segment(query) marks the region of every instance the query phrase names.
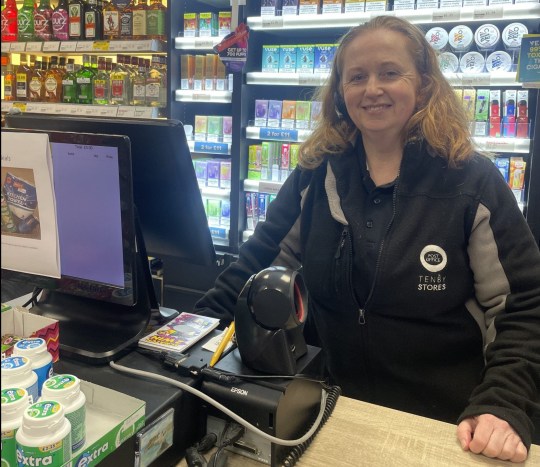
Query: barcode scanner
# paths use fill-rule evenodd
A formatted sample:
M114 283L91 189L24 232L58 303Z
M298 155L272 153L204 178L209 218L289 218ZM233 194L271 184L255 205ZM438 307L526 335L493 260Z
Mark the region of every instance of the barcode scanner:
M308 352L303 333L303 329L307 316L307 291L302 277L299 272L283 267L274 266L265 269L254 275L247 281L238 298L235 313L236 338L239 352L243 362L247 367L264 373L288 375L296 374L297 360Z

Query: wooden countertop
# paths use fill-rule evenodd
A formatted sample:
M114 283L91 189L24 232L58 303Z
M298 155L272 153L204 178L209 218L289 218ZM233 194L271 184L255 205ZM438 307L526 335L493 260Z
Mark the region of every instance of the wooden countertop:
M359 467L363 466L376 467L412 467L425 466L434 467L487 466L540 466L540 446L532 445L527 461L521 464L489 459L487 457L462 451L456 436L456 426L446 423L343 397L340 397L331 416L319 432L310 446L295 465L299 467ZM259 467L263 464L229 452L228 465L234 467ZM183 459L177 467L185 467L187 463ZM204 456L209 459L210 453Z

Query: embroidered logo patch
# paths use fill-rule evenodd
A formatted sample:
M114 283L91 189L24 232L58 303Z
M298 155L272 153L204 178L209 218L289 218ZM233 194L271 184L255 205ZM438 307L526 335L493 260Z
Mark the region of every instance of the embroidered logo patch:
M438 272L444 269L447 263L447 256L445 251L440 247L436 245L426 245L422 250L420 254L420 261L423 267L430 272Z

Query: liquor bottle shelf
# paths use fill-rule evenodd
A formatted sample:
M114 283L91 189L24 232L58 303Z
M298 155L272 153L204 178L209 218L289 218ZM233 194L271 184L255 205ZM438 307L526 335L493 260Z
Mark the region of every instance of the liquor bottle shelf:
M36 42L2 42L0 50L4 53L25 53L23 52L42 53L101 53L99 54L123 52L124 53L166 53L164 42L154 39L149 40L87 41L58 41Z
M452 9L433 9L359 12L327 14L320 14L273 16L247 17L247 24L252 30L315 29L332 27L333 28L343 28L352 27L368 21L375 15L398 15L416 24L464 22L494 20L513 20L536 19L540 16L540 3L524 3L520 4L496 5L458 8Z
M9 112L14 108L29 113L36 113L57 115L88 116L114 118L158 118L159 109L155 107L108 105L75 104L57 103L27 102L15 101L11 102L1 101L1 112Z

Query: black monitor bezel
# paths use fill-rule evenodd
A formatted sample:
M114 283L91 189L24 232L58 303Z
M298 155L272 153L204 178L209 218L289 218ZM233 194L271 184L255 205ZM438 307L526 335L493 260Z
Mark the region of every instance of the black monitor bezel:
M27 130L12 128L3 128L2 132L49 134L49 143L60 143L114 147L118 148L118 165L123 256L124 278L124 287L103 282L61 274L60 278L49 277L33 273L29 271L19 271L2 266L2 279L28 283L39 288L92 299L131 306L136 303L137 297L136 289L133 285L136 279L135 255L136 251L134 201L132 178L131 144L129 138L123 135L100 134L94 133L80 133L44 130Z
M170 258L182 262L205 266L214 266L216 262L216 254L203 204L182 122L172 119L105 118L81 116L65 116L23 113L7 114L5 118L7 127L68 131L82 131L90 133L123 134L131 138L134 190L134 197L148 255L166 260ZM154 191L161 181L168 184L166 191L173 198L169 214L164 211L158 214L151 207L168 201ZM155 177L155 186L147 178L148 170L158 170L159 175ZM174 199L180 199L187 194L189 200L182 204L175 203ZM139 149L141 144L153 152L146 154ZM142 135L154 135L154 138L146 138ZM160 137L166 137L168 141L162 141ZM165 231L168 236L164 238Z

